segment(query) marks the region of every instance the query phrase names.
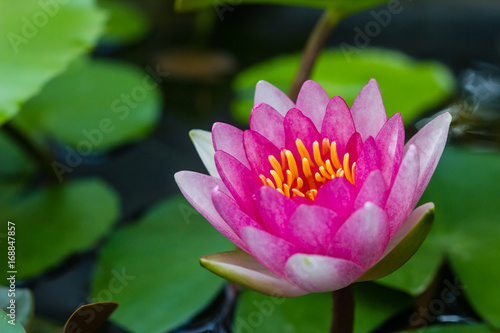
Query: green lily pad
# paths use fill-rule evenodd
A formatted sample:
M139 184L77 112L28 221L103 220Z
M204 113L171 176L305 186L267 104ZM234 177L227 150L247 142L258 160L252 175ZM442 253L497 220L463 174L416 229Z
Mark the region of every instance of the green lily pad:
M85 156L93 152L106 150L127 143L141 139L150 132L158 119L161 111L161 99L158 89L158 84L155 80L146 70L142 71L133 66L123 63L99 60L79 59L65 72L48 83L38 95L27 103L20 114L16 119L16 125L31 134L42 132L74 147L80 155Z
M199 258L203 255L231 249L232 244L218 232L181 197L177 196L166 200L155 207L138 222L123 228L114 234L105 245L99 257L92 285L92 295L95 301L115 301L121 305L110 319L123 327L134 332L160 333L172 329L186 321L207 305L224 284L224 280L200 267Z
M344 13L350 13L362 10L364 9L388 1L386 0L358 0L354 1L344 0L222 0L218 1L208 0L175 0L175 7L177 11L187 11L194 10L206 7L219 6L230 6L231 8L240 4L250 3L259 4L290 5L303 6L307 6L332 9Z
M0 207L3 202L22 192L27 184L32 178L36 171L36 167L34 163L7 135L0 131Z
M2 60L0 64L0 71L2 75L0 79L0 125L15 115L19 110L21 104L37 93L44 84L53 77L64 70L71 61L88 50L94 45L104 26L105 15L96 6L94 0L83 0L65 1L63 6L60 1L16 0L3 0L0 12L0 34L5 37L0 39L0 48L2 52Z
M11 317L8 316L7 313L0 309L0 332L5 333L26 333L25 329L23 327L17 320L13 321L12 321ZM11 323L8 322L10 321Z
M9 287L0 286L0 308L7 313L9 312L8 307L14 304L15 308L16 321L20 323L24 327L28 328L33 317L34 311L34 302L33 295L29 289L16 288L12 289ZM13 304L11 300L15 301Z
M455 89L454 77L451 71L443 65L434 61L417 61L399 52L372 48L364 48L358 53L346 53L341 49L326 50L319 57L312 74L311 79L318 82L330 96L342 96L350 106L360 91L368 82L370 78L375 78L380 86L384 103L388 116L400 111L406 124L409 123L423 112L443 102ZM259 80L265 80L287 93L299 65L300 54L292 54L278 57L248 68L237 76L233 84L236 94L236 98L233 104L233 116L238 120L247 124L253 105L255 86Z
M233 328L234 332L285 333L306 333L329 332L332 310L331 293L310 294L295 298L277 298L268 296L249 290L245 290L240 297L236 312ZM370 331L395 314L411 304L411 297L403 293L371 283L359 283L354 285L355 289L355 314L354 333L364 333Z
M3 230L1 232L4 238L1 243L1 249L7 254L7 246L15 245L15 265L9 269L17 272L16 279L27 279L55 266L68 256L77 252L86 250L95 244L102 236L108 232L117 218L119 210L119 205L116 194L109 186L98 180L89 179L66 183L56 187L41 189L33 192L26 197L19 197L1 210L0 215ZM11 235L7 235L7 227L12 227L14 222L15 235ZM6 281L6 270L0 274L1 281ZM7 239L8 236L15 237L15 243L9 244L12 239Z
M132 3L115 0L99 0L98 3L100 7L107 10L109 17L103 34L101 37L101 42L105 44L118 45L135 42L143 38L150 28L148 20L138 7Z
M500 154L473 152L465 149L447 148L423 197L421 202L434 201L436 208L435 225L421 248L413 258L399 270L379 282L416 294L420 293L429 285L443 260L448 259L461 284L456 281L447 281L456 286L456 293L465 293L475 310L491 324L500 328L500 291L495 288L488 288L484 286L495 285L500 279L500 267L496 264L498 257L498 239L500 239L500 225L497 220L500 215L500 208L496 203L500 202L500 192L498 188L500 181Z

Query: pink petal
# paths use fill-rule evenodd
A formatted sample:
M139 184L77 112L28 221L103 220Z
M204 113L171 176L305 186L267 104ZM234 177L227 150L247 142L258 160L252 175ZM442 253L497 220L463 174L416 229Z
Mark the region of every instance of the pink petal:
M394 237L390 240L384 253L382 257L383 257L392 251L406 236L422 218L425 213L430 209L434 208L434 203L427 203L420 206L413 211L409 217L403 224L399 230Z
M301 139L305 146L310 151L312 151L313 143L315 141L322 142L322 138L311 120L302 114L300 110L293 108L287 114L284 119L285 141L285 146L296 156L300 156L296 146L296 140Z
M449 126L452 120L451 116L448 112L444 112L436 117L428 123L414 136L408 142L405 147L404 153L406 153L411 145L415 145L417 149L420 160L420 172L417 187L413 201L413 205L416 205L428 184L432 175L434 172L445 146L448 134Z
M337 144L337 148L340 152L338 153L343 153L346 145L348 141L355 132L356 131L350 110L345 101L340 96L335 96L330 101L327 107L326 114L323 121L321 132L322 136L330 139L331 142L335 141Z
M291 199L268 186L262 186L255 195L255 202L259 210L263 225L267 231L277 236L283 237L287 233L288 223L297 206L297 204Z
M340 228L334 237L328 250L328 254L335 257L345 259L356 263L365 269L371 267L380 257L384 251L389 241L389 228L386 213L380 208L371 202L367 202L363 207L353 213Z
M229 193L222 180L206 175L188 171L179 171L174 176L175 180L181 191L184 196L192 206L216 228L220 232L227 238L237 246L243 249L247 249L244 243L221 217L218 213L213 204L211 198L211 193L214 188L218 186L220 190L226 193Z
M271 154L279 161L281 161L280 150L272 143L260 134L251 130L246 130L243 135L245 152L253 173L254 177L259 177L260 173L267 178L272 177L270 173L272 167L268 159Z
M329 181L319 189L314 204L333 210L345 219L350 216L355 196L354 186L347 180L344 178L338 177Z
M200 260L201 265L216 274L228 280L248 288L273 297L297 297L308 293L290 282L277 276L267 269L252 256L242 251L229 251L226 252L203 256Z
M345 150L345 153L349 153L349 159L350 163L357 160L361 152L363 147L363 143L360 134L356 132L351 137L347 143ZM340 153L341 152L337 152L342 156L344 155L344 152Z
M212 141L212 136L211 132L202 130L190 130L189 134L197 152L210 175L217 178L220 178L215 165L214 156L215 152Z
M279 148L283 148L285 144L285 134L283 125L284 117L273 108L267 104L261 103L253 107L250 118L250 129L260 134L272 142L275 146Z
M278 111L281 115L285 116L289 109L296 107L295 105L290 99L287 95L273 85L265 81L262 80L257 83L255 92L254 101L254 105L261 103L265 103L271 106Z
M218 122L213 125L212 129L212 133L213 143L215 150L220 150L225 152L234 157L244 165L248 168L251 168L246 157L243 144L243 131L231 125L223 123Z
M252 255L261 263L275 274L284 278L284 270L286 262L291 255L300 252L304 252L304 250L298 246L290 243L283 239L275 236L263 230L255 229L251 227L247 227L242 230L242 239L247 245Z
M325 116L327 106L329 102L329 96L321 86L317 83L315 81L307 80L302 86L297 98L296 107L307 117L312 120L318 131L321 130L322 126L323 119Z
M331 210L318 206L300 205L290 219L289 226L288 226L290 235L288 239L293 243L301 246L312 253L317 254L325 254L330 243L333 237L344 221L341 217Z
M217 168L222 180L227 187L232 196L243 210L246 213L254 218L258 216L257 210L251 197L253 194L260 186L254 179L250 170L235 158L224 151L217 151L215 154L215 160Z
M239 237L243 227L250 226L257 229L263 229L256 221L242 211L235 201L229 196L216 187L212 192L212 200L215 208L220 215L226 222L235 232Z
M403 154L405 135L403 120L400 113L397 113L389 119L382 128L376 137L375 140L378 150L380 159L380 168L387 184L391 186L400 164Z
M390 238L394 237L400 228L402 224L408 217L414 206L412 201L414 197L418 179L419 171L419 157L417 149L414 145L411 145L404 156L388 198L386 206L386 211L389 219L390 229Z
M285 270L287 279L306 291L313 292L328 292L344 288L354 282L364 272L363 268L353 262L338 258L318 255L295 254L287 261Z
M360 134L364 142L369 136L376 137L378 133L388 119L386 113L379 87L375 79L371 79L366 86L362 88L362 89L354 101L351 108L352 117L357 131Z
M387 187L385 183L384 179L380 170L373 170L368 176L360 189L356 198L354 202L353 210L355 211L364 206L365 202L371 202L380 207L385 207L386 202L388 194Z
M377 148L375 141L373 137L369 137L364 143L363 148L357 161L356 160L355 179L356 188L361 188L365 180L372 171L379 169L380 161Z

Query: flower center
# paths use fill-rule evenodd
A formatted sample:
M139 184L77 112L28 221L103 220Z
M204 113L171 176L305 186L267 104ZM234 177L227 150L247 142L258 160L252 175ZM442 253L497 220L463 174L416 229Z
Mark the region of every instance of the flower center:
M339 158L335 141L331 143L329 139L324 138L321 143L314 141L312 149L313 159L300 138L295 141L300 157L301 163L297 164L295 157L290 150L284 149L280 150L281 164L274 155L269 155L268 159L271 165L270 178L261 174L259 177L264 185L273 187L279 192L289 197L301 196L314 200L320 187L330 180L336 177L344 177L354 185L355 183L355 172L356 162L349 164L349 153L345 153L343 157L342 164Z

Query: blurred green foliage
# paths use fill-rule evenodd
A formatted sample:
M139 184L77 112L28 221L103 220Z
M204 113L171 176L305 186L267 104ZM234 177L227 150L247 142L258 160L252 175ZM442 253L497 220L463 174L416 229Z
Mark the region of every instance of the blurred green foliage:
M356 53L352 54L340 49L324 50L319 57L310 78L319 83L331 97L340 95L350 106L364 85L372 78L376 78L380 88L388 116L392 116L395 112L400 112L406 124L412 121L424 111L445 101L455 91L455 86L453 74L446 66L434 61L417 61L399 52L382 49L366 48ZM233 84L236 96L233 106L233 114L236 119L247 124L253 104L253 95L256 83L260 80L265 80L287 93L296 72L300 61L301 54L280 56L249 68L239 73Z

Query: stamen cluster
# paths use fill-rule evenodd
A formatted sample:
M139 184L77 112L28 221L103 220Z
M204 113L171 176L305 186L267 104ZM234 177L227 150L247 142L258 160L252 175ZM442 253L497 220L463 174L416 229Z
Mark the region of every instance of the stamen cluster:
M329 138L324 138L321 143L321 149L319 141L314 141L312 147L313 159L301 139L296 139L295 143L299 154L301 163L298 167L294 154L289 149L284 149L280 150L281 164L274 155L269 155L268 159L271 165L270 177L261 174L259 177L264 185L273 187L279 192L288 197L293 197L297 196L304 197L314 200L320 187L330 180L336 177L344 177L354 185L355 183L355 177L356 161L350 165L349 157L349 153L345 153L341 164L338 154L336 142L330 142Z

